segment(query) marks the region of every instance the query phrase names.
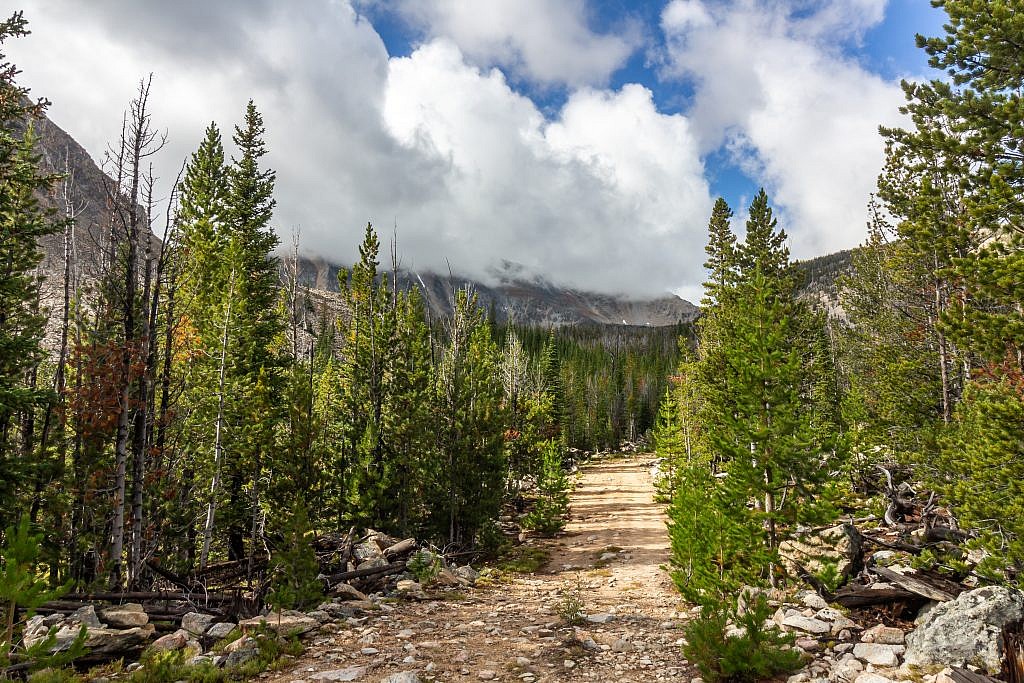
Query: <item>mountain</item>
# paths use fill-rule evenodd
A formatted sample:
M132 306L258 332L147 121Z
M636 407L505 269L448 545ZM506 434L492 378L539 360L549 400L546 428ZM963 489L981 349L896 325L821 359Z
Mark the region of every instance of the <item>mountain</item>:
M460 288L469 286L477 295L481 306L493 312L499 323L510 319L518 323L551 326L594 324L662 327L695 320L700 310L691 303L672 295L662 297L638 299L594 293L558 286L542 278L528 279L520 276L507 263L500 273L496 273L495 284L488 284L458 275L440 275L426 271L400 271L398 278L399 288L419 287L431 316L448 316L452 311L453 293ZM339 267L322 259L309 257L300 259L299 281L314 289L336 291Z
M543 278L524 278L513 264L507 263L493 273L493 285L462 277L423 272L400 273L399 284L403 287L416 286L420 288L432 316L445 316L451 313L453 291L467 285L477 293L482 306L493 310L498 320L514 319L517 323L556 326L590 323L639 326L667 326L696 319L698 307L676 296L637 299L599 294L559 286ZM111 223L108 194L111 181L72 136L46 118L36 121L37 147L45 171L67 175L67 182L58 183L53 194L42 199L63 214L69 206L76 216L73 248L82 281L88 283L93 265L98 263ZM338 266L317 257L301 259L299 281L310 287L328 292L337 290ZM63 268L64 244L63 234L45 239L43 270L50 281L46 289L51 294Z
M845 313L841 306L839 292L839 280L842 276L849 275L853 269L853 259L856 249L850 249L796 262L796 269L805 277L799 297L810 302L813 306L823 308L832 318L845 318Z

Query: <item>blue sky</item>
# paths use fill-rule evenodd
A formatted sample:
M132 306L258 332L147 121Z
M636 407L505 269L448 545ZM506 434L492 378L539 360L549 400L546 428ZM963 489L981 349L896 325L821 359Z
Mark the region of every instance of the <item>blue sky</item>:
M694 93L689 83L661 79L650 53L660 47L659 20L669 0L590 0L586 5L588 26L598 33L614 32L626 25L637 24L642 25L647 45L633 52L625 63L610 74L608 86L616 90L629 83L639 83L649 89L659 110L666 113L684 113L691 104ZM889 0L885 7L884 19L867 30L856 40L844 42L838 46L844 55L863 64L866 70L891 80L928 72L927 55L915 45L915 34L941 35L945 14L925 0ZM425 38L422 28L407 20L394 4L375 3L366 5L367 14L392 57L408 57ZM751 177L729 159L729 154L717 149L705 157L707 175L713 195L724 197L735 207L755 193L761 184L760 179ZM565 103L572 89L563 84L539 87L527 78L513 78L514 86L529 97L546 113L558 112Z
M499 279L505 262L517 264L521 272L579 288L641 296L671 291L699 298L707 216L715 196L723 195L736 212L735 230L742 235L745 205L759 186L766 187L796 257L805 258L854 246L864 239L867 203L884 158L878 125L902 126L900 78L932 77L913 34L940 35L943 15L925 0L319 0L286 5L271 0L106 0L38 0L26 14L34 34L8 47L25 83L54 102L50 114L100 161L140 77L153 72L153 121L169 133L169 144L154 161L165 184L198 142L211 119L228 132L251 97L267 120L268 162L278 171L276 228L283 237L299 229L304 249L334 261L350 261L367 220L397 235L406 268L457 271L483 279Z

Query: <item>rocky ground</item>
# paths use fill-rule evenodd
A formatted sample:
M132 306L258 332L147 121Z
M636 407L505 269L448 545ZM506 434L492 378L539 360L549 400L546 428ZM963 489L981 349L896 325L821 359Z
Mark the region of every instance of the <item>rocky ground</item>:
M531 539L529 543L550 553L549 562L534 574L504 574L494 585L436 594L436 598L381 604L381 609L327 628L335 632L313 637L305 654L290 667L269 677L274 682L366 680L419 680L574 681L603 680L630 681L690 681L696 674L681 656L681 627L689 613L662 567L668 560L669 549L663 507L653 501L654 490L647 459L603 460L586 466L572 498L572 516L565 532L554 539ZM560 614L565 595L581 598L586 620L578 627L568 627Z
M697 611L681 600L668 575L669 546L663 506L655 502L650 455L596 458L583 468L571 500L571 518L566 530L555 538L527 538L517 551L521 558L547 558L530 573L491 569L480 574L468 566L443 567L424 549L399 562L417 543L372 534L353 549L360 567L347 576L387 573L379 591L368 596L343 582L334 587L335 598L306 613L271 614L236 623L217 623L213 615L193 612L181 616L180 629L158 638L141 605L85 606L68 616L59 611L31 619L25 631L28 645L56 633L55 648L66 647L85 625L90 654L113 659L132 650L183 651L192 665L239 667L260 656L263 629L301 635L306 650L298 658L279 660L277 670L259 676L274 683L466 681L700 681L699 672L682 657L684 627ZM1000 586L976 587L937 579L912 568L913 558L906 550L864 550L865 539L848 523L810 532L780 549L787 564L827 559L851 579L827 601L811 589L766 592L774 613L769 626L791 632L805 664L787 683L963 683L1002 673L1004 680L1024 680L1006 673L1008 660L1024 672L1024 592ZM414 559L424 553L437 571L428 581ZM872 544L894 545L880 539L895 531L874 533ZM1013 655L1005 657L1007 640Z

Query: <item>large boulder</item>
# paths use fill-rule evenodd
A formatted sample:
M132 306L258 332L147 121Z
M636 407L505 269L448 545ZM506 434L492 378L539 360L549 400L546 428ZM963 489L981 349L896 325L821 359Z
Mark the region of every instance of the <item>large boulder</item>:
M973 590L962 594L954 600L939 604L930 610L915 630L906 636L907 651L904 658L907 664L921 666L962 666L970 664L982 667L990 674L996 674L1001 670L1003 645L1001 633L1004 626L1024 618L1024 595L1021 591L999 586L991 586Z
M847 578L851 573L860 554L860 535L851 524L841 524L821 531L799 535L795 538L783 541L779 546L779 554L786 568L795 573L798 568L817 574L824 572L826 567L833 566L840 577Z
M54 619L52 614L47 617L37 616L29 620L25 627L24 638L26 646L31 647L47 638L51 629L55 629L55 640L49 649L51 653L67 650L76 638L84 625L87 629L85 644L92 656L111 656L127 654L141 650L155 634L155 627L151 624L125 629L116 629L90 625L95 615L93 611L90 619L88 611L83 619L83 614L76 613L63 620Z

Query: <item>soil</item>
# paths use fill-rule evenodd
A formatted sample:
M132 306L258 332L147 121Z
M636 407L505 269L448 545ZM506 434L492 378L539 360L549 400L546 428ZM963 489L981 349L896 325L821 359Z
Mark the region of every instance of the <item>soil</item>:
M334 680L380 681L392 674L414 671L420 680L453 681L688 681L697 675L681 655L682 626L690 615L689 606L681 600L665 569L670 554L663 505L655 503L650 454L599 460L583 467L571 500L571 518L564 532L551 539L529 539L526 543L550 553L548 562L533 574L506 574L490 586L429 594L426 600L389 603L381 613L335 626L336 633L317 636L298 662L268 677L275 682ZM571 627L563 616L566 596L579 598L588 620Z

